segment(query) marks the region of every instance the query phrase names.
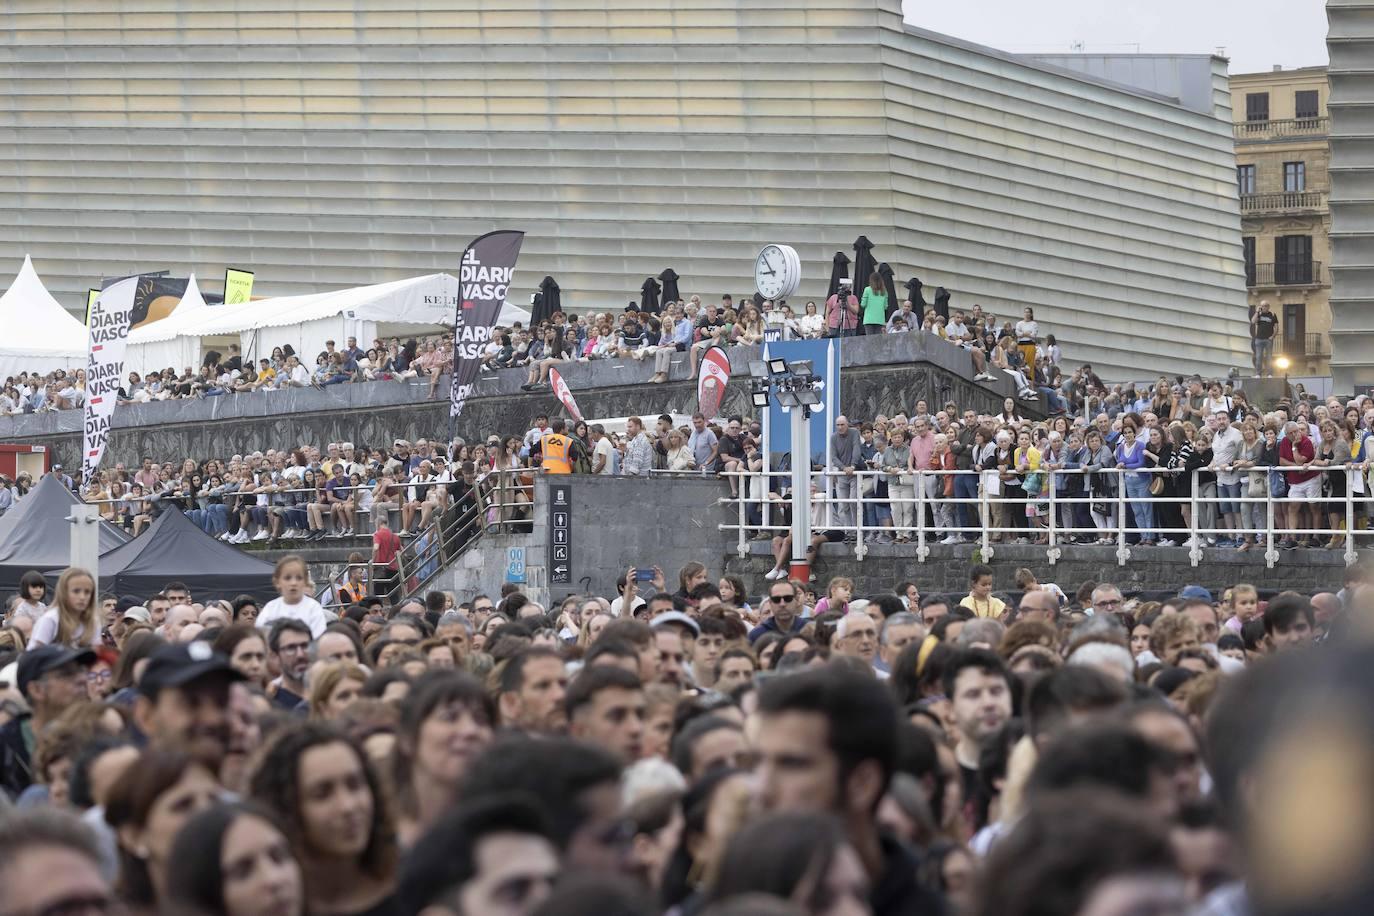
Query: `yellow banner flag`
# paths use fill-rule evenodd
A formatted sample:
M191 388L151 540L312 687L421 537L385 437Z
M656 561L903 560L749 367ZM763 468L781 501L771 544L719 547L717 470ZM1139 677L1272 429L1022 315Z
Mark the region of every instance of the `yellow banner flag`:
M225 271L224 294L224 304L229 305L246 303L251 301L254 278L254 272L230 268Z
M90 288L88 291L88 297L85 315L85 323L89 328L91 312L94 305L100 294L100 290L95 288Z

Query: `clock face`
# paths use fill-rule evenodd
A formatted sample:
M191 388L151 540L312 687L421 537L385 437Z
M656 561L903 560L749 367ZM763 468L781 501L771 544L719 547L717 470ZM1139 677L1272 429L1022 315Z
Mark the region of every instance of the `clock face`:
M795 293L800 283L800 261L796 251L789 246L772 244L763 248L756 259L755 274L757 291L766 299L775 300L786 297Z

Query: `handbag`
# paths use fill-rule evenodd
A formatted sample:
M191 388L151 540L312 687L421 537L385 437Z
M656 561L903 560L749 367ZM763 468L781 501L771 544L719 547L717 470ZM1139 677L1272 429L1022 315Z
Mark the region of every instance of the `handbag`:
M1270 496L1275 499L1279 499L1284 497L1288 494L1289 488L1284 472L1272 470L1268 472L1269 474L1269 482Z
M1023 488L1028 497L1038 497L1041 493L1044 487L1044 482L1045 474L1042 472L1031 472L1026 476L1023 484Z
M1164 490L1164 481L1162 475L1154 475L1149 485L1149 492L1151 495L1158 496L1162 494Z

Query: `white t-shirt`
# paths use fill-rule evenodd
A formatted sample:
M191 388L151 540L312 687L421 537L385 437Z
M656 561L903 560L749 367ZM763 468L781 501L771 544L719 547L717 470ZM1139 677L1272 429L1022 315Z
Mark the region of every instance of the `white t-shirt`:
M313 639L318 639L324 632L329 619L321 605L311 596L305 594L297 604L289 604L281 597L268 602L256 619L255 623L258 628L269 632L273 623L282 619L295 619L306 623L310 628Z
M599 474L602 475L613 475L615 461L614 463L612 453L614 449L608 436L602 436L597 443L594 449L593 462L593 466L595 466L597 458L604 458L604 464Z
M26 600L20 600L15 606L13 614L16 617L26 617L37 622L49 608L41 602L35 603L31 603Z
M1018 340L1030 340L1038 337L1038 323L1032 320L1021 320L1015 326L1015 330Z
M31 650L46 645L54 644L57 637L59 622L59 613L57 607L51 607L36 621L27 648ZM89 646L94 647L100 645L100 634L97 628L91 638L87 638L83 627L78 627L69 645L74 646Z

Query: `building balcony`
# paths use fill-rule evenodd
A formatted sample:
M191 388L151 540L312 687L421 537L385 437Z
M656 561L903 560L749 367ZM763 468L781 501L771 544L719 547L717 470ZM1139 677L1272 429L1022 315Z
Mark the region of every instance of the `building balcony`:
M1300 337L1292 338L1277 338L1274 343L1274 354L1286 356L1291 360L1301 359L1312 360L1328 359L1330 355L1330 346L1327 334L1323 332L1308 332Z
M1324 285L1321 261L1297 262L1289 262L1246 264L1246 277L1247 287L1263 289L1268 288L1311 287Z
M1285 192L1250 194L1240 195L1240 209L1242 214L1250 215L1273 214L1286 214L1299 212L1322 211L1326 209L1325 194L1316 191Z
M1261 120L1237 122L1233 125L1235 140L1243 142L1259 142L1281 140L1315 138L1329 134L1330 117L1315 117L1274 120Z

